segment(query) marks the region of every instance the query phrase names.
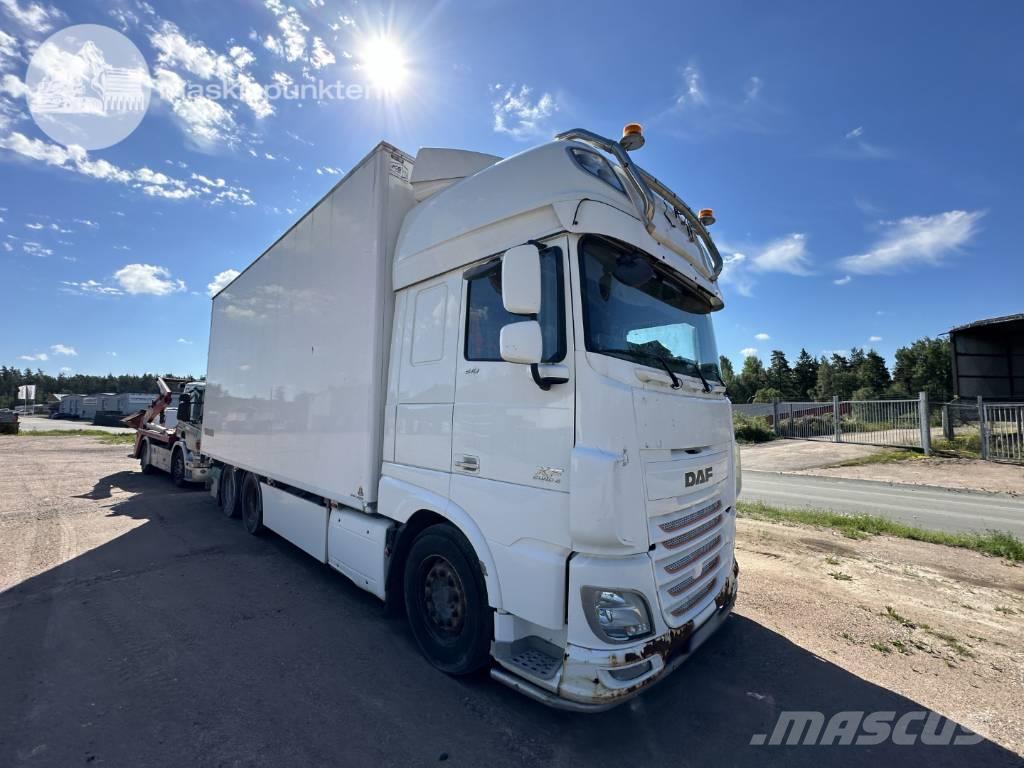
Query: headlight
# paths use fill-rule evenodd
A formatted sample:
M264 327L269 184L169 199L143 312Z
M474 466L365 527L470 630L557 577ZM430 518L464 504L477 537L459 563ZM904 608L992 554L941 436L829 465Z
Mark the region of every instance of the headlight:
M612 643L628 642L649 635L652 630L650 614L645 600L641 594L627 590L617 590L594 587L583 587L581 591L584 611L591 628L597 637Z

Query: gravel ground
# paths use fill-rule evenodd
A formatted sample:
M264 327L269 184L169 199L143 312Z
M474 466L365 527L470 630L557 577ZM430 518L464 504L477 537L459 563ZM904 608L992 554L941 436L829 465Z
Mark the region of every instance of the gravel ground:
M825 441L778 440L768 443L741 446L743 469L861 480L872 480L892 483L1024 495L1024 466L979 460L937 457L897 462L846 467L834 467L830 465L888 450L872 446L835 443Z
M561 766L641 764L645 766L877 764L907 766L1020 765L1021 735L1021 571L971 554L884 540L849 542L818 532L740 522L741 595L736 611L719 634L664 683L623 707L598 715L574 715L543 708L481 675L456 680L433 670L419 655L402 619L386 617L378 601L274 535L251 538L201 491L175 489L164 476L142 476L123 446L104 446L92 438L0 438L0 766L257 766L372 765ZM753 747L751 736L771 732L782 710L912 712L929 706L977 729L987 738L975 746ZM964 657L940 639L878 615L888 603L910 619L956 635L972 655ZM920 640L911 655L877 652L870 643L904 638ZM830 578L823 559L834 550L851 582Z

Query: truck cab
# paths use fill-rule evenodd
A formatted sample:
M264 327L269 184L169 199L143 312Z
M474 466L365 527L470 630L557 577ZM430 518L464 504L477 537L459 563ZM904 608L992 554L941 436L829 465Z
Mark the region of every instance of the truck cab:
M494 677L544 702L577 709L603 708L641 690L691 653L726 617L735 599L738 569L733 555L737 482L730 406L720 374L711 313L724 306L715 280L722 265L704 224L664 186L664 196L608 141L579 130L487 168L416 205L405 220L395 255L396 304L378 508L407 522L406 510L434 509L459 525L479 555L494 616Z

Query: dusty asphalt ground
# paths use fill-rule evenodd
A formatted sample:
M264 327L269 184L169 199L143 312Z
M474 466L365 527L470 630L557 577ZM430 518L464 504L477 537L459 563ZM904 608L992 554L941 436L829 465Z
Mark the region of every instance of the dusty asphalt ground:
M402 619L384 618L381 603L274 535L251 538L201 491L175 489L164 476L142 476L123 446L103 446L91 438L0 438L0 650L0 766L250 766L573 765L703 766L708 765L1021 765L1020 757L990 740L970 747L750 747L751 735L771 732L780 710L891 710L902 714L925 706L854 673L786 639L783 619L756 619L773 596L760 590L755 562L773 556L748 552L751 568L735 614L717 636L669 679L629 705L598 715L574 715L544 709L483 676L455 680L435 671L420 657ZM746 548L774 553L778 540ZM804 624L813 625L809 612L824 610L824 602L808 606Z

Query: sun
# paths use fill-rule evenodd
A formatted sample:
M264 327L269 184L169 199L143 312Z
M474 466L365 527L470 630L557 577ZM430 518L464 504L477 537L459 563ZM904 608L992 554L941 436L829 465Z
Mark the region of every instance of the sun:
M377 36L364 42L358 54L360 65L370 83L386 92L392 93L400 90L407 77L406 58L402 48L396 40L386 36Z

